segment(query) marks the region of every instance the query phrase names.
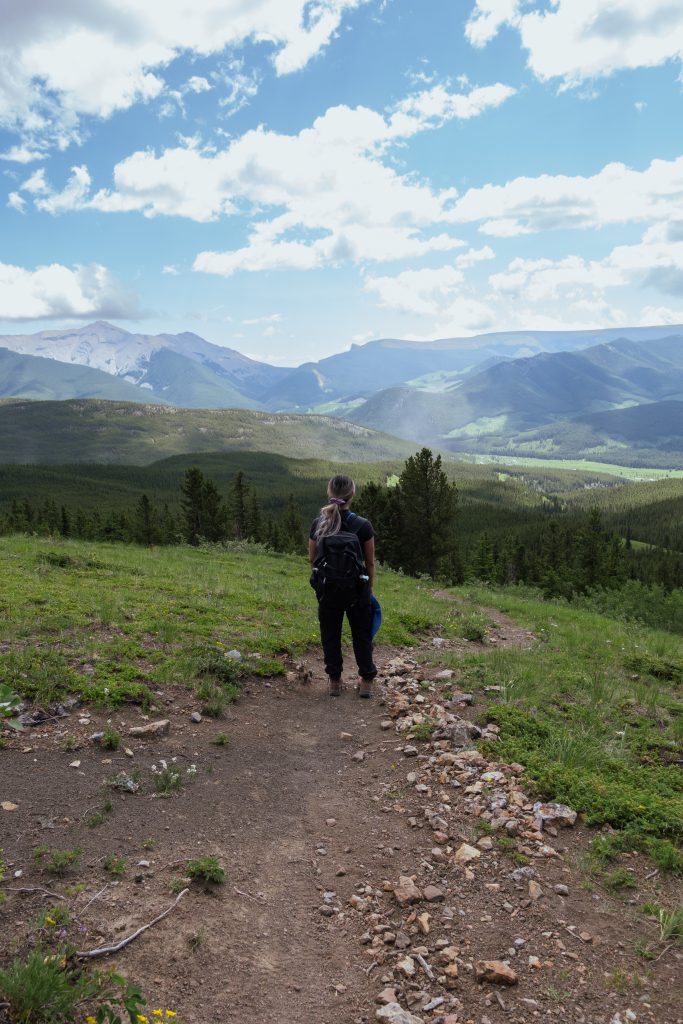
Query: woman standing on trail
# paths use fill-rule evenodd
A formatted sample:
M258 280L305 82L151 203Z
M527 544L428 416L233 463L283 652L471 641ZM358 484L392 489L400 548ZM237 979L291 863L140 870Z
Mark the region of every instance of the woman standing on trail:
M372 638L373 610L371 602L374 581L375 555L374 531L370 521L350 511L349 506L355 494L355 484L349 476L337 475L328 482L327 492L329 500L311 526L309 544L309 558L312 570L311 583L318 598L318 611L325 666L329 679L329 696L340 697L343 662L341 640L343 620L346 613L351 629L354 653L360 676L359 696L368 699L372 694L372 681L377 673L372 656L373 647Z

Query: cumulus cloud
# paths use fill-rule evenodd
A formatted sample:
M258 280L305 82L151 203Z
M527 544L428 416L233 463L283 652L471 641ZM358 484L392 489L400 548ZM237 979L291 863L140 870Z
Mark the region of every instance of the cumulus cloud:
M22 213L25 211L26 201L19 192L14 191L9 193L7 203L6 205L17 212Z
M51 213L90 208L108 212L138 210L146 216L180 215L202 223L253 210L256 217L245 245L229 252L201 251L194 262L195 270L228 276L239 270L307 269L349 261L374 262L418 257L433 252L447 252L464 245L447 230L454 221L455 189L435 190L412 175L400 173L383 160L389 147L452 118L470 117L504 101L514 91L497 85L455 95L443 90L419 93L386 115L365 107L334 106L295 136L258 128L228 142L224 149L202 148L196 139L185 139L183 144L160 152L138 151L122 161L114 168L114 188L91 192L87 168L76 167L62 192L47 189L34 200L39 208ZM44 175L37 173L24 187L35 193L46 189Z
M147 0L143 5L136 0L64 0L59 5L42 2L3 5L3 31L0 43L0 127L21 132L25 139L65 145L78 136L81 115L107 118L114 112L158 96L164 88L164 70L181 53L207 56L250 41L270 45L277 75L298 71L329 44L347 13L368 0L251 0L248 4L241 0Z
M364 286L366 291L376 294L381 306L400 312L434 318L439 325L437 333L441 335L485 330L493 324L493 313L490 306L472 295L466 284L465 270L470 268L480 261L494 258L495 254L488 246L478 250L473 249L456 257L452 263L438 267L404 271L396 275L366 276Z
M466 36L475 47L485 46L506 25L518 30L524 48L528 51L528 65L542 81L560 77L566 86L574 86L586 80L608 75L622 68L654 67L670 60L683 60L683 5L672 0L555 0L548 6L535 0L533 6L523 0L477 0L466 27Z
M487 234L505 237L558 228L594 228L612 224L666 220L680 211L683 160L683 156L673 160L654 160L641 172L620 163L610 163L593 176L543 175L536 177L518 177L502 185L487 185L469 190L457 201L454 211L455 220L463 222L481 222L480 230Z
M76 265L73 269L57 263L37 267L33 270L9 264L0 263L0 310L3 319L19 321L66 317L85 318L126 318L139 316L140 312L137 297L126 289L105 266L94 264L86 266Z
M576 254L557 259L514 259L503 272L491 275L489 282L495 291L502 295L535 303L560 301L569 304L586 301L601 301L610 289L641 289L652 288L665 295L683 297L683 241L671 241L667 236L667 225L649 228L639 243L615 246L603 259L587 259Z

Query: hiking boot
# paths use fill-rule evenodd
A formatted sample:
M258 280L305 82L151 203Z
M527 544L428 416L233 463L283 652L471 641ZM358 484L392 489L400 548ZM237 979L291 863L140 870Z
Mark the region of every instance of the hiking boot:
M367 679L361 678L359 681L359 697L367 699L372 697L372 679Z
M342 688L341 678L335 678L329 677L329 686L328 693L330 697L340 697Z

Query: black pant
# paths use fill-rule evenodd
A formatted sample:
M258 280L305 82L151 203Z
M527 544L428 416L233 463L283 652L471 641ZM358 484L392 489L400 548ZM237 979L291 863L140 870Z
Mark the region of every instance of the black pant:
M351 630L354 653L360 676L365 679L373 679L378 672L373 662L372 624L373 610L369 602L363 602L350 607L346 612ZM324 600L318 606L320 629L326 672L333 679L341 677L343 665L341 642L344 609L325 606Z

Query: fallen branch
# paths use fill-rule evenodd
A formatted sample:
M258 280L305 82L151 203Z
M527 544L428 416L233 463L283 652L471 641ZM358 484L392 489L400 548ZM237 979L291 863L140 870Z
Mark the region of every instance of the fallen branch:
M234 892L239 895L262 905L267 903L265 897L261 896L254 896L237 888L238 887L233 887Z
M41 887L19 887L3 886L1 891L8 891L22 893L32 893L39 892L52 898L64 901L66 898L63 896Z
M80 912L79 910L79 915L85 914L84 913L94 901L103 895L108 888L110 883L107 883L104 888L94 895L88 902Z
M92 959L114 954L120 951L147 930L170 914L182 898L190 889L186 888L180 892L175 901L170 907L147 924L140 927L134 933L111 946L100 947L93 950L76 952L75 957L79 959Z
M673 943L669 945L665 947L665 948L653 962L657 962L658 961L672 948L673 948Z
M418 962L429 979L432 981L434 980L434 972L430 966L421 954L416 954L416 958Z

